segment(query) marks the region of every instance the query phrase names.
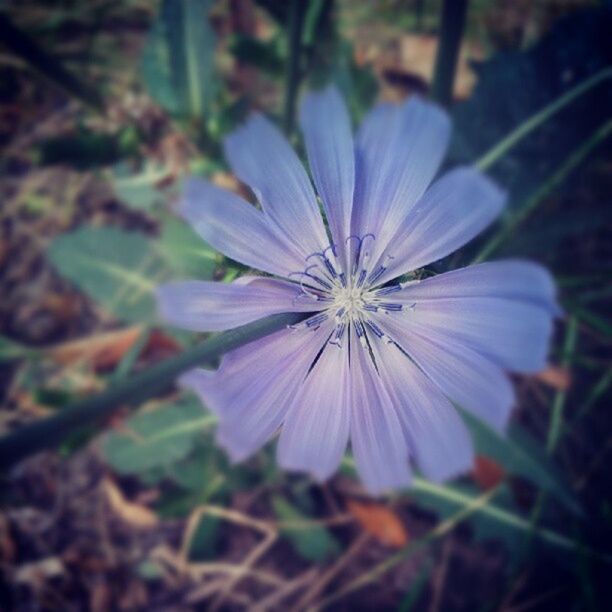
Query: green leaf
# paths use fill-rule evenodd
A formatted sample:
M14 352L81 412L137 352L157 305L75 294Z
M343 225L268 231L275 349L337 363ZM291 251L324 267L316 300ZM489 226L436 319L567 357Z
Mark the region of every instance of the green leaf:
M114 191L118 199L130 207L139 210L151 210L157 205L162 204L168 200L167 190L160 189L157 185L170 175L168 171L164 166L148 160L140 171L134 171L130 164L124 162L117 164L113 167L109 177Z
M522 428L518 425L511 426L506 436L500 435L481 421L465 411L460 411L470 431L478 453L494 460L502 466L507 473L525 478L536 485L552 494L571 511L576 514L582 514L580 506L560 475L556 467L537 442Z
M292 544L297 553L307 560L314 562L322 562L338 554L340 547L339 543L324 527L316 525L306 527L302 526L284 527L281 532ZM272 500L274 510L278 518L283 521L299 521L308 520L309 517L305 516L285 499L276 495Z
M212 278L215 265L213 252L182 222L169 219L162 229L162 240L154 241L139 233L125 231L109 227L98 228L88 227L60 236L53 241L48 252L49 258L58 271L111 313L126 321L141 323L156 320L156 310L154 292L157 286L164 281L189 277Z
M98 228L86 227L71 233L60 236L50 245L48 254L51 261L61 274L70 280L110 312L127 321L141 322L154 319L155 305L153 292L160 281L165 280L170 276L168 269L160 255L153 249L150 241L142 234L124 231L114 228Z
M102 447L105 458L114 469L121 473L135 474L170 465L184 458L193 448L198 436L215 422L215 416L205 413L197 401L187 399L176 404L141 412L125 422L123 431L110 433L105 437Z
M159 15L151 30L142 58L143 74L146 86L154 99L171 113L181 117L202 118L209 110L217 89L217 82L214 64L216 41L216 37L208 19L208 12L212 4L212 0L163 0Z
M176 273L176 277L207 279L211 279L217 266L217 262L220 257L209 245L204 242L188 224L174 217L169 216L164 219L160 240L156 244L156 248Z

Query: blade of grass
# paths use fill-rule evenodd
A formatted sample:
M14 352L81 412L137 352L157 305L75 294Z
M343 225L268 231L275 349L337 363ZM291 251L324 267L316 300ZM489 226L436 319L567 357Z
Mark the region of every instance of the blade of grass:
M563 413L567 395L566 390L559 390L555 395L551 415L546 443L546 450L548 454L552 455L557 447L560 437L563 420ZM578 336L578 327L576 318L572 317L569 321L567 328L563 349L564 358L560 367L568 368L575 350Z
M525 137L574 100L607 79L612 78L612 68L606 68L571 89L522 123L480 158L474 165L481 170L487 170Z
M583 307L575 306L573 302L569 301L565 301L564 304L572 314L584 323L607 336L612 336L612 322L611 322Z
M6 469L25 457L42 449L58 445L67 435L83 426L97 421L110 414L120 406L128 404L133 405L150 397L163 390L174 381L176 377L186 370L216 359L227 352L298 322L303 318L304 314L288 314L274 315L217 335L186 351L152 366L143 372L124 378L112 385L102 393L75 403L53 416L19 428L0 439L0 468Z
M506 221L504 225L483 247L473 261L473 263L481 262L490 256L507 239L526 218L534 212L537 208L556 188L560 186L569 174L578 167L591 152L603 141L612 134L612 119L599 128L574 151L570 155L546 182L542 184L512 216Z
M546 444L546 453L552 455L558 443L561 434L562 414L566 399L566 391L560 389L554 396ZM521 555L522 560L526 560L531 551L533 541L539 532L538 523L542 515L548 496L545 490L540 489L538 493L529 518L527 533ZM578 328L576 319L572 318L568 323L562 352L561 366L567 368L572 362L576 346ZM510 580L509 590L512 591L517 585L520 579L519 575L515 573ZM577 540L574 545L581 557L583 552Z
M317 609L323 609L354 591L358 590L377 580L392 568L429 544L452 530L460 523L482 507L486 506L498 490L493 489L478 497L471 499L469 504L461 508L452 516L441 522L422 537L412 541L406 546L371 569L365 572L332 594L317 603Z
M602 376L595 385L588 397L578 410L572 424L576 423L587 415L590 410L595 403L608 389L612 384L612 368L609 368ZM565 428L566 429L570 428L567 424Z
M149 327L144 327L136 341L123 357L112 374L111 382L117 381L128 375L132 369L146 344L150 338L151 330Z

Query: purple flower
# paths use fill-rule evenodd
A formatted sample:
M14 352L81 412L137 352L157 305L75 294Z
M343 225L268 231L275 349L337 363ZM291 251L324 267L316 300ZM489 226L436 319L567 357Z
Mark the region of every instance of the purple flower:
M301 323L227 353L216 372L198 368L181 378L219 418L218 440L234 460L242 460L256 451L280 430L278 461L285 469L306 471L322 481L335 473L349 441L360 476L372 494L409 484L413 461L427 478L440 481L468 470L474 461L471 439L453 404L458 404L498 430L503 430L516 397L506 371L533 372L545 367L553 319L558 312L553 281L543 268L525 261L503 261L471 266L422 280L391 281L442 258L471 240L500 214L506 195L489 179L470 166L452 170L430 185L444 157L450 134L449 117L436 106L414 97L401 106L379 105L366 117L354 141L347 112L338 91L332 87L304 98L300 117L312 175L327 221L327 230L311 182L294 151L275 127L261 115L255 115L225 140L225 154L235 174L251 188L261 205L261 211L235 195L195 178L187 182L179 211L203 239L230 258L277 277L244 277L230 284L199 281L173 282L158 289L161 315L172 324L195 331L220 331L280 312L305 312L308 317Z

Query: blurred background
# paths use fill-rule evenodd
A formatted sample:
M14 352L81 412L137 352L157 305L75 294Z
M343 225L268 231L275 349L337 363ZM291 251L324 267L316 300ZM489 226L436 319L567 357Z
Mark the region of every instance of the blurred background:
M612 332L612 5L596 0L81 0L4 0L0 8L0 431L5 437L52 416L45 429L28 439L27 458L2 455L0 534L0 610L399 610L456 611L605 610L612 557L611 440ZM231 280L246 271L209 248L171 212L182 177L193 173L240 192L222 157L220 141L252 109L264 110L304 151L294 124L300 92L333 81L342 89L356 125L376 100L399 101L414 93L431 97L450 110L455 130L448 165L479 162L511 193L508 211L499 223L467 247L431 268L435 273L491 257L526 256L549 266L557 279L565 315L557 326L550 367L534 376L516 378L519 400L507 438L500 438L477 421L469 423L479 455L472 475L438 486L417 478L412 489L381 499L367 498L346 461L341 473L323 486L276 469L273 445L236 467L213 445L214 419L191 397L168 384L163 392L134 406L114 402L88 423L61 427L52 419L80 399L121 384L131 375L193 347L203 338L159 325L151 292L161 280L188 278ZM513 132L513 146L495 147ZM51 438L61 443L39 453Z

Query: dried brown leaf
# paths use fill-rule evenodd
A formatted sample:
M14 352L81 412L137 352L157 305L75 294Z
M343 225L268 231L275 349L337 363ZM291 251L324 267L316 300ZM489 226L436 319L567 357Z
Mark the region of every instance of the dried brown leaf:
M472 474L475 481L480 488L485 491L492 489L499 484L504 479L505 473L502 467L492 459L482 455L477 455L475 459L474 468Z
M156 526L159 522L157 515L151 510L145 506L130 501L126 499L121 491L113 481L109 478L105 478L102 484L103 490L111 508L120 519L134 527L146 529Z
M349 500L347 505L349 511L361 525L365 531L373 536L380 541L384 545L396 548L400 548L406 545L409 539L409 535L401 520L394 511L384 505L371 503L364 503L353 500Z
M54 360L64 365L70 365L79 361L86 361L91 362L95 369L106 369L116 365L135 343L142 331L140 325L112 331L64 343L50 349L49 354Z
M551 365L545 369L535 374L535 378L558 391L567 391L571 384L571 373L569 369L563 367Z

